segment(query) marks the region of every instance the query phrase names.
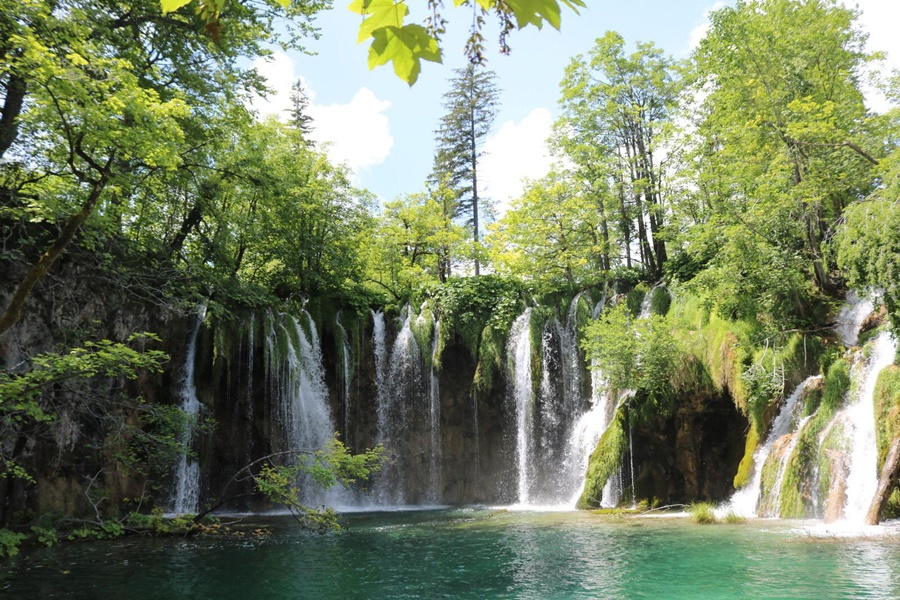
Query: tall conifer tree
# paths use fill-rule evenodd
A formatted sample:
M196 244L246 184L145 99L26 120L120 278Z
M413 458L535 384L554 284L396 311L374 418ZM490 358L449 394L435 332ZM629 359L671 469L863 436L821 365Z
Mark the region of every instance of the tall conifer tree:
M432 180L443 183L455 193L452 217L462 219L472 232L475 275L480 275L480 264L478 246L485 199L478 196L478 160L482 154L483 142L489 133L499 107L499 89L496 83L496 74L471 64L465 68L455 70L450 89L444 96L444 107L446 111L436 132L436 150Z

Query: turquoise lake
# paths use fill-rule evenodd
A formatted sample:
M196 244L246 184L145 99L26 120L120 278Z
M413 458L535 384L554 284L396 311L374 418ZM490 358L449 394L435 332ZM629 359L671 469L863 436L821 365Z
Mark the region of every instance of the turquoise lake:
M48 549L37 549L4 564L0 577L0 598L166 599L487 598L700 599L737 598L776 599L900 598L900 528L890 524L882 534L866 537L824 536L816 523L758 520L736 525L694 525L688 519L613 517L582 513L537 513L471 509L354 514L345 517L346 530L340 534L321 536L300 532L288 519L251 519L273 531L267 538L131 538L102 542L71 543Z

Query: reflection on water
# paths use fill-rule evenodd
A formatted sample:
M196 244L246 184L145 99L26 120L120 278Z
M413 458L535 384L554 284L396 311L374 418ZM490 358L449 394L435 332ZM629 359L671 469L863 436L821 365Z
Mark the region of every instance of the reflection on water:
M429 598L605 599L806 598L900 598L900 544L895 534L866 539L813 537L782 521L755 521L742 525L695 526L684 519L644 519L605 517L582 513L522 513L477 509L349 515L346 533L321 537L300 532L284 519L267 522L275 533L267 539L133 539L99 543L68 544L58 548L37 550L0 568L0 598L170 599Z

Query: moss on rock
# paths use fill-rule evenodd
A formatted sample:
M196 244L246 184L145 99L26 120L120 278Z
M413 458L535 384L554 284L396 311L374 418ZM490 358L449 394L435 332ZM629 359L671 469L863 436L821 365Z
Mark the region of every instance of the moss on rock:
M733 485L735 489L739 489L743 487L748 483L753 470L754 461L753 456L758 446L759 440L757 432L755 428L751 427L748 432L745 444L745 450L737 472L733 480Z
M587 470L584 490L577 504L577 508L584 510L598 507L602 496L603 489L609 479L621 465L627 442L626 427L626 418L624 409L620 407L616 412L611 423L604 433L590 457Z

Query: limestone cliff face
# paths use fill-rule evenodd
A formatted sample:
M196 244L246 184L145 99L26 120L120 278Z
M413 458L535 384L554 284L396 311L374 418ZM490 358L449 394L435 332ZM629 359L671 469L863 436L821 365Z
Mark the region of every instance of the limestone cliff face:
M0 438L6 456L15 456L37 481L0 480L0 522L48 513L85 514L93 512L85 487L106 496L97 506L103 511L129 510L135 506L123 499L144 498L140 508L170 507L174 472L168 465L144 465L146 469L126 471L118 460L110 423L95 418L98 406L115 413L118 392L140 397L153 404L178 405L192 321L191 307L175 308L109 284L98 271L73 267L66 281L49 279L34 292L23 321L0 339L0 358L10 371L28 357L86 339L124 340L134 331L152 331L161 337L158 346L172 357L161 374L125 381L93 380L78 390L94 397L89 407L66 390L55 390L48 396L60 417L54 422ZM432 369L420 339L416 381L408 384L392 418L409 425L390 434L401 441L394 468L372 492L341 497L343 501L366 507L399 499L408 504L503 504L517 501L515 406L511 404L506 371L501 367L476 386L478 362L459 335L451 331L443 342L439 369ZM236 496L227 506L239 510L266 508L247 481L225 485L244 466L262 456L290 448L290 426L285 420L284 370L286 337L277 333L278 310L231 310L227 315L211 309L197 337L194 377L201 416L215 422L211 431L197 433L192 444L200 465L200 506L223 496ZM637 496L669 502L726 498L744 446L747 423L726 393L696 390L679 395L670 416L635 427L632 438ZM342 319L321 309L312 313L321 352L327 407L333 429L356 452L384 441L384 390L379 388L374 325L370 315L344 315ZM538 438L535 455L565 460L559 439ZM383 344L390 349L403 331L399 318L386 318ZM584 399L590 396L590 378L583 360L579 380ZM552 369L573 357L555 356L548 363L546 378L563 377ZM148 425L136 414L121 414L119 421L137 427ZM539 411L536 419L557 418Z
M119 399L126 397L141 397L149 403L169 403L173 395L174 371L169 367L160 375L141 374L135 381L98 376L86 382L65 380L48 387L43 399L44 409L56 416L50 423L7 423L0 431L0 446L4 458L14 460L34 477L34 483L14 478L0 478L0 525L44 514L92 514L91 502L103 497L98 506L103 512L130 508L121 504L124 498L139 498L143 492L153 495L152 486L145 486L146 476L138 472L127 473L116 456L124 442L113 433L140 424L140 416ZM183 355L186 339L187 315L134 290L123 290L108 274L65 257L57 267L69 274L63 279L51 273L37 285L27 304L21 321L0 337L0 362L7 373L27 369L30 359L43 352L64 350L88 340L108 339L124 342L132 332L152 331L160 335L163 343L151 345L175 357ZM23 272L22 264L5 262L0 265L0 301L5 305Z

